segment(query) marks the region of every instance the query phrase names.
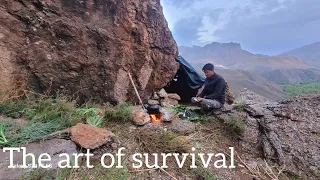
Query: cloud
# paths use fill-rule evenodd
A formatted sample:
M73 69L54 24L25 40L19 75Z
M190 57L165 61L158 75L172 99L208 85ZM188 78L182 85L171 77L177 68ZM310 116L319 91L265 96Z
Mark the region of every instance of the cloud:
M219 37L219 40L226 42L231 41L240 42L244 48L257 53L272 54L270 55L278 54L284 51L288 50L312 43L320 40L320 36L318 32L320 31L320 13L318 10L320 7L320 2L313 0L304 0L293 2L283 1L283 3L287 2L289 4L285 7L282 7L270 13L262 14L259 16L250 16L243 18L238 18L234 15L225 26L224 29L221 29L214 32L215 36Z
M177 8L187 8L193 5L195 3L203 1L201 0L162 0L164 3L173 5L174 6Z
M177 42L182 45L191 46L198 43L199 36L198 33L198 29L203 25L201 19L202 18L198 16L194 16L192 17L181 19L178 21L177 21L173 30L173 34Z
M315 42L320 40L320 10L320 0L230 0L226 1L222 0L183 0L179 1L167 0L162 0L166 16L170 27L179 45L203 45L212 41L227 42L240 42L244 48L255 53L275 54L307 44Z

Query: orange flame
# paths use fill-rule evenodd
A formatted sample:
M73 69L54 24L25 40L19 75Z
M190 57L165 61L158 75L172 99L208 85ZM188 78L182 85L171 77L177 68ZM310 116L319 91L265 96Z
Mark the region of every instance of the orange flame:
M151 122L154 123L160 123L161 121L161 114L160 113L158 114L150 114Z

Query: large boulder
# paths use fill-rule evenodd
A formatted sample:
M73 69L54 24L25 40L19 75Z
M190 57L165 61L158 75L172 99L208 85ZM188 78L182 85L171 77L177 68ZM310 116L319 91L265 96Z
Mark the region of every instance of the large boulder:
M39 92L63 92L68 95L80 98L84 100L89 98L98 101L107 101L116 102L127 101L138 102L127 73L131 73L142 99L147 99L155 89L160 89L168 83L174 76L179 66L175 59L177 55L177 46L165 20L159 0L125 0L121 1L107 0L78 0L36 1L23 0L19 1L0 1L0 89L11 89L15 86L20 86L24 84Z

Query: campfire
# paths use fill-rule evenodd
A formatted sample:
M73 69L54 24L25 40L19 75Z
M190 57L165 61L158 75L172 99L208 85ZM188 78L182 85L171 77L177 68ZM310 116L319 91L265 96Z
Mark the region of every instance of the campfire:
M136 125L140 125L138 126L144 125L150 122L156 124L164 122L171 122L173 119L171 114L164 108L169 106L170 105L178 105L178 100L180 100L181 99L179 95L175 94L169 94L163 89L161 89L158 93L154 93L152 99L149 99L147 105L144 105L133 81L132 77L130 73L128 73L129 78L137 96L142 107L142 108L143 109L139 108L139 110L134 110L132 111L133 115L133 119ZM141 110L143 111L142 113Z
M160 106L156 105L152 105L148 107L147 110L150 117L152 123L161 123L162 112L161 114L160 110Z
M149 114L150 116L151 122L154 123L161 123L161 118L162 114L161 113L157 113L155 114Z

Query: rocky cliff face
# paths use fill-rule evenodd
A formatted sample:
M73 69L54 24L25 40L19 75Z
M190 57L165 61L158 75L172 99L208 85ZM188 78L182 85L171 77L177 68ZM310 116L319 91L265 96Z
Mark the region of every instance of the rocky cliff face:
M263 157L284 166L284 172L289 172L307 179L320 179L320 157L319 153L320 147L319 141L320 117L320 94L316 95L298 96L291 99L277 102L272 102L247 90L242 95L244 105L245 117L246 128L246 130L241 143L244 152L257 157ZM234 116L239 119L238 114L230 112L229 116ZM223 119L227 117L222 115L218 117Z
M126 0L122 1L108 0L50 0L46 1L38 0L0 1L0 73L1 89L8 89L16 84L16 80L24 81L34 90L41 92L49 91L53 93L58 91L83 99L91 99L102 102L109 101L137 101L127 73L130 72L143 98L149 96L154 89L159 89L169 82L177 71L178 65L175 61L177 53L177 47L163 15L160 0Z

